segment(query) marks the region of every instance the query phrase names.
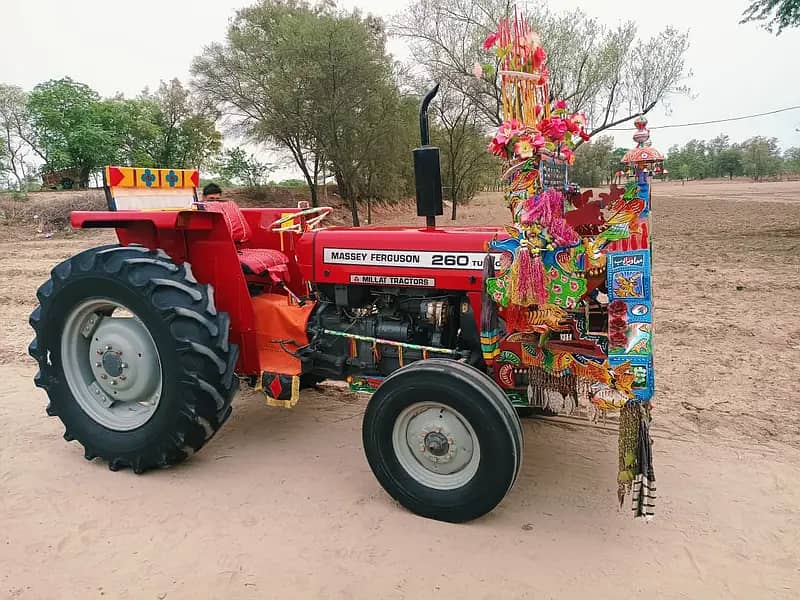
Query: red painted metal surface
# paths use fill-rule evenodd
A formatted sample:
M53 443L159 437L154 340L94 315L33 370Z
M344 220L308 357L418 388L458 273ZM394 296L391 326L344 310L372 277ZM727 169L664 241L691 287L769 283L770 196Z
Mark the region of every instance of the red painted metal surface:
M424 286L444 290L481 292L482 288L482 265L489 241L496 235L501 239L508 236L500 227L407 228L391 227L341 228L336 227L307 234L297 242L301 269L305 278L320 284L355 284L360 276L376 277L393 276L426 281ZM340 256L331 256L336 251Z
M198 281L213 285L216 307L230 314L231 323L230 341L239 345L240 353L237 371L244 374L261 373L256 337L254 307L240 263L239 250L256 249L280 250L288 259L288 286L295 294L306 295L309 282L324 284L359 284L355 280L365 277L398 277L429 289L465 292L479 326L482 285L482 265L488 243L494 236L507 237L502 229L493 227L411 228L354 228L336 227L301 234L271 231L271 224L285 214L295 212L293 208L245 209L241 211L250 230L245 242L235 244L223 214L211 211L146 211L76 212L71 214L71 223L75 228L114 227L121 244L140 244L153 249L162 249L176 262L189 262ZM339 251L339 261L331 254ZM368 278L363 284L374 285Z

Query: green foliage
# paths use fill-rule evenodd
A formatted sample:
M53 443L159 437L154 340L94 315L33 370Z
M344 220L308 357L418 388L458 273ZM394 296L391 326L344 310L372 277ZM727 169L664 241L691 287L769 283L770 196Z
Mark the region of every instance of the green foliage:
M49 170L76 168L80 171L80 185L86 186L91 174L107 164L127 164L156 167L193 168L201 166L221 148L221 136L215 126L215 116L193 101L189 93L177 79L162 84L154 95L146 91L137 99L126 99L120 96L102 100L99 94L84 84L66 78L38 84L28 97L27 107L34 145Z
M800 175L800 147L792 147L785 151L784 156L784 168L786 172L795 176Z
M740 23L745 23L754 21L763 23L764 28L771 32L777 30L778 35L786 28L788 28L800 26L800 0L754 0L743 13L743 17Z
M456 220L458 205L469 202L478 190L497 179L501 163L486 150L487 140L480 122L479 113L466 96L451 88L444 87L440 91L434 105L435 123L433 127L433 142L440 147L441 154L440 158L445 199L451 202L451 219Z
M673 147L669 150L666 165L670 178L689 179L703 179L709 177L733 177L746 175L757 181L766 178L778 176L785 172L800 173L800 150L794 148L788 150L782 155L776 138L754 137L740 144L731 144L727 135L721 135L709 141L692 140L682 147Z
M570 170L570 179L583 187L597 187L611 181L615 172L621 169L620 160L624 154L620 155L614 148L614 138L610 136L601 136L579 147L576 153L576 162Z
M329 167L335 177L342 197L350 201L354 225L358 223L357 199L367 197L373 189L384 189L376 183L393 171L392 160L378 160L389 155L387 142L404 136L396 127L403 122L400 96L392 76L392 64L386 49L382 21L357 13L337 12L328 3L318 8L296 0L263 0L253 6L240 10L229 26L225 44L211 44L192 65L196 86L202 97L219 108L235 125L236 130L255 142L276 144L289 151L309 186L313 204L317 203L316 184L323 169Z
M235 185L251 187L258 187L265 184L270 173L275 170L274 166L259 161L253 154L249 154L240 147L234 147L223 152L215 165L214 170L222 179Z
M67 78L53 80L37 85L29 96L27 105L35 140L50 170L58 170L74 167L80 170L81 185L87 185L91 172L104 164L116 162L119 155L119 138L109 124L110 113L100 100L99 94L86 85Z
M744 171L746 175L757 181L765 177L772 177L778 175L782 169L782 158L779 146L776 138L769 138L758 136L745 141L742 145L742 151Z

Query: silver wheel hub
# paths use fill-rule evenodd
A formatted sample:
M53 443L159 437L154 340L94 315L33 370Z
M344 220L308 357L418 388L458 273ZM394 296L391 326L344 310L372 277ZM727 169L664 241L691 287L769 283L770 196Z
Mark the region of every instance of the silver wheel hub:
M158 405L162 389L162 373L160 359L155 342L144 324L124 306L108 299L92 299L78 306L66 317L61 344L61 356L65 377L73 395L86 414L98 423L112 430L125 431L140 427L152 417Z
M422 402L411 405L402 412L395 421L392 438L394 451L401 465L414 479L426 486L443 490L459 488L469 482L477 471L480 459L480 447L474 430L468 421L457 411L443 404L435 402Z

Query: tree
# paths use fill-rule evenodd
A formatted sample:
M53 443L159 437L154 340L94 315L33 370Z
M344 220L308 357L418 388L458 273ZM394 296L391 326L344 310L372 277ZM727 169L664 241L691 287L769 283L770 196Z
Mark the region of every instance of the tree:
M551 13L545 8L525 7L534 27L538 31L548 51L552 96L569 100L572 110L586 112L594 135L647 112L672 95L688 91L683 83L688 74L684 64L688 45L688 34L668 27L649 41L637 39L635 23L627 22L609 30L579 10L559 14ZM510 0L415 0L399 18L392 29L393 33L409 40L414 59L432 78L465 95L478 110L487 125L497 126L501 121L499 59L487 56L481 44L487 35L495 30L500 19L510 14L514 3ZM473 74L475 63L486 63L486 76L479 81Z
M757 136L745 141L742 145L744 171L746 175L752 177L754 181L758 181L765 177L774 176L780 172L782 165L782 159L778 142L776 138L768 138L761 136Z
M433 141L439 145L441 153L442 182L446 192L446 197L451 203L451 219L456 221L458 205L469 202L488 177L496 178L498 163L486 150L486 137L482 130L477 109L466 96L453 89L442 88L432 108L436 123L433 127Z
M275 170L273 166L258 160L253 154L249 154L239 146L223 152L216 165L215 170L223 179L235 184L251 187L259 187L266 182L270 173Z
M787 172L796 175L800 174L800 147L792 147L785 151L784 156L784 165Z
M126 99L120 96L110 100L102 101L101 108L110 127L120 137L123 160L136 166L167 168L200 168L207 164L221 149L222 136L216 128L216 114L205 105L192 98L190 91L176 78L168 82L162 81L155 93L145 89L136 99Z
M693 139L688 142L683 148L673 147L669 150L666 163L667 170L683 179L703 179L713 174L711 154L705 141Z
M254 6L240 10L229 27L226 42L210 46L194 61L192 69L198 91L229 117L236 130L255 142L271 142L289 151L308 184L313 204L317 205L316 181L325 161L334 174L342 197L349 202L354 225L359 224L357 201L372 186L369 173L377 147L396 133L391 129L401 98L392 77L392 65L385 49L385 36L381 21L358 13L337 13L330 4L314 7L298 0L263 0Z
M746 23L754 21L759 22L764 22L763 27L771 33L777 29L777 36L786 28L800 26L800 0L754 0L743 13L743 17L740 23Z
M0 176L7 180L4 187L12 187L21 191L25 190L34 170L32 162L34 150L31 144L32 134L28 122L28 117L26 109L27 97L23 90L18 87L0 84Z
M720 176L728 176L731 180L735 176L744 175L742 148L735 146L722 150L716 157L716 167Z
M307 3L299 1L265 2L238 11L228 29L225 44L211 44L193 62L194 86L203 98L215 105L230 121L232 130L257 143L273 143L289 152L302 173L309 188L313 207L318 205L316 185L317 176L322 166L310 117L307 76L298 67L298 56L292 56L294 30L305 26L316 14Z
M29 96L27 106L36 147L47 167L52 170L75 168L80 172L79 186L87 186L90 174L102 166L114 162L119 155L119 136L109 128L99 95L88 86L67 77L59 80L51 80L36 86Z
M586 187L597 187L603 183L610 180L615 172L620 168L619 160L614 161L614 138L610 136L601 136L582 146L576 151L576 161L570 172L570 178L580 185Z

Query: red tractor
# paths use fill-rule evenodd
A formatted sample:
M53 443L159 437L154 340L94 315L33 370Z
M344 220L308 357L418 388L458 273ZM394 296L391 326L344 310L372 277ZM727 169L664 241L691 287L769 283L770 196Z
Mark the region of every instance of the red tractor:
M115 228L120 243L87 250L58 264L37 293L39 304L29 319L36 335L29 352L40 364L35 383L49 394L48 414L62 419L66 439L81 442L87 459L106 459L112 471L131 467L136 473L181 462L206 445L231 414L231 402L241 380L264 392L270 405L293 406L301 389L327 379L348 380L354 388L373 391L363 419L363 442L367 460L382 486L401 504L423 516L457 523L475 518L494 508L514 484L522 459L522 432L513 401L524 405L527 381L501 387L481 354L480 319L486 244L504 231L493 227L436 227L435 216L442 213L438 150L427 143L427 107L436 90L424 99L420 116L423 146L414 152L419 216L427 217L426 227L318 228L330 208L241 209L231 202L201 202L196 199L197 172L109 167L105 170L109 211L72 213L71 222L75 228Z

